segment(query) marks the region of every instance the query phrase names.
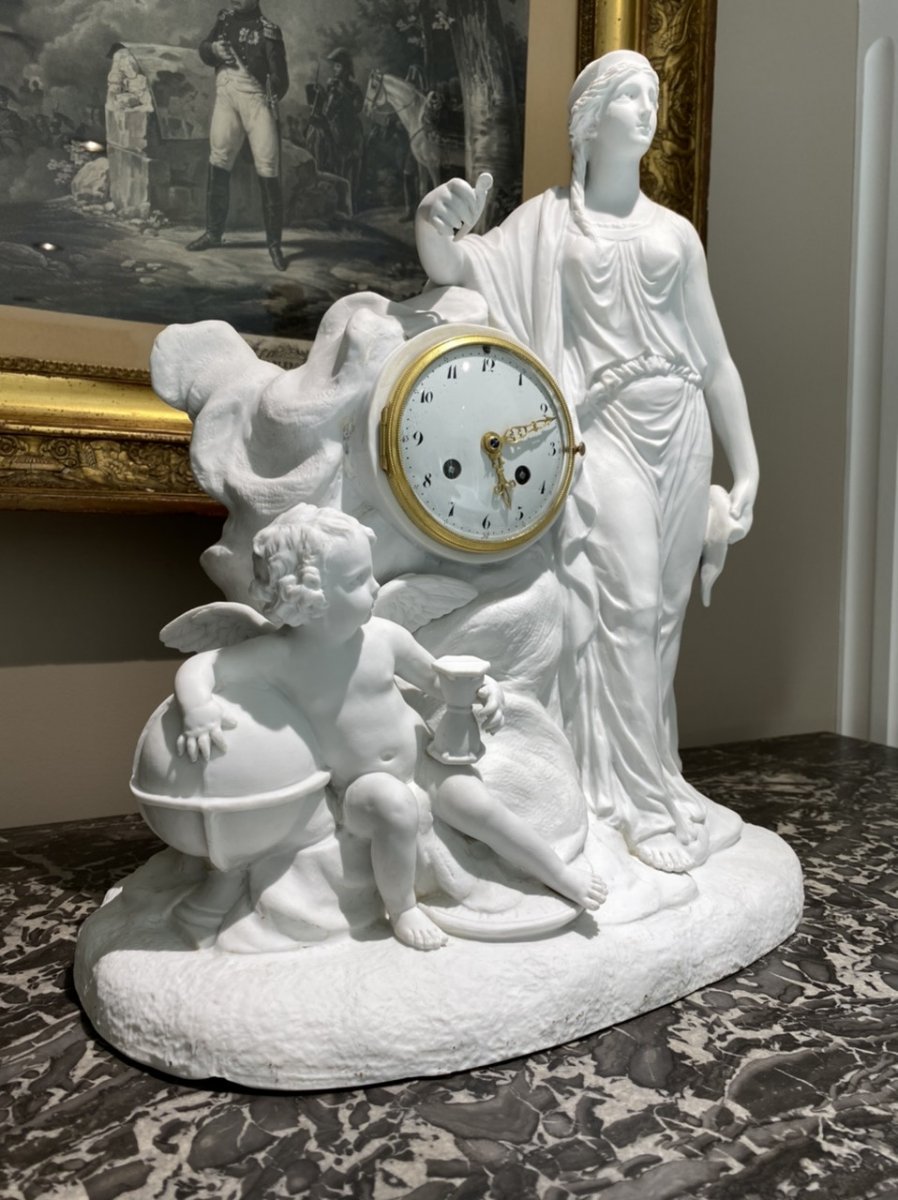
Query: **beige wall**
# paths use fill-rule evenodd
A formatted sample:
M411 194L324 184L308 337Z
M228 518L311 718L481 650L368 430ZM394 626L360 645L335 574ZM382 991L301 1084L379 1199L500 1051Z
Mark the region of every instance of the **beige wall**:
M747 384L764 476L752 539L734 550L710 610L691 612L679 689L684 744L834 726L847 341L847 299L853 118L854 5L848 0L720 0L709 250L712 281L733 352ZM195 560L217 535L215 522L198 518L0 513L2 562L0 661L0 827L129 811L127 781L133 745L142 723L169 688L174 663L156 642L156 630L173 615L215 596ZM541 0L535 14L557 57L528 116L527 190L563 181L566 171L563 102L571 77L575 4Z
M128 779L135 740L149 714L170 690L175 660L158 642L158 629L180 611L218 596L197 565L198 554L218 536L219 522L188 516L118 516L0 512L0 553L2 557L0 664L0 827L131 811Z
M748 395L761 464L761 485L755 527L748 541L734 547L709 611L694 602L687 623L678 686L683 744L835 728L847 378L850 249L857 13L854 0L720 0L710 189L709 266L718 309Z

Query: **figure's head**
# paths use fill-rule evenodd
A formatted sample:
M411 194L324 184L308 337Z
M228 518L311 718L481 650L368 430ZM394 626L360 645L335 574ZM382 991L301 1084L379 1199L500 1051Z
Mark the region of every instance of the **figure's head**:
M654 132L657 110L659 80L647 57L635 51L619 50L610 52L589 64L580 72L569 94L569 134L574 154L597 137L607 117L617 123L625 122L638 142L644 140L646 149Z
M374 534L353 517L339 510L301 503L286 511L259 532L253 540L253 581L250 586L250 594L264 616L276 626L301 626L325 614L335 630L350 633L369 619L378 588L373 576L371 550Z
M230 0L229 6L232 11L239 14L248 14L256 10L259 5L259 0Z
M569 133L573 158L571 189L571 207L575 219L582 228L586 228L584 197L589 160L595 154L611 154L623 159L641 158L651 143L656 127L659 83L657 75L646 57L634 51L620 50L609 52L586 66L576 79L569 95Z
M332 65L333 73L335 78L351 78L354 74L353 60L349 51L344 47L337 47L328 56L328 60Z

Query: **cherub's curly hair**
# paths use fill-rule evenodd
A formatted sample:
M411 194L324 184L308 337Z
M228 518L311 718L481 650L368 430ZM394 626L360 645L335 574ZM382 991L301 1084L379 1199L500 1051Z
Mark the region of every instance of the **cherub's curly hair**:
M335 543L361 534L373 542L374 533L350 515L339 510L300 503L283 513L258 533L253 540L254 579L250 585L250 595L264 616L276 626L305 624L327 607L327 559Z

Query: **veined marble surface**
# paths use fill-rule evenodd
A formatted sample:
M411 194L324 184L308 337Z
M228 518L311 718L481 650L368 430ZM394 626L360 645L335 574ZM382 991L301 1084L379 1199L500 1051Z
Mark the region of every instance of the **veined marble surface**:
M794 938L751 968L671 1005L577 1042L508 1063L451 1076L348 1091L269 1095L218 1083L186 1084L131 1064L96 1039L79 1010L70 979L75 932L109 887L150 855L158 844L137 816L30 828L0 834L2 929L0 1108L3 1113L0 1194L5 1200L112 1200L118 1196L183 1200L285 1197L426 1200L556 1200L595 1195L607 1200L767 1200L777 1197L898 1198L898 866L894 849L898 807L898 752L826 734L686 752L686 775L706 793L783 836L795 848L805 871L806 915Z

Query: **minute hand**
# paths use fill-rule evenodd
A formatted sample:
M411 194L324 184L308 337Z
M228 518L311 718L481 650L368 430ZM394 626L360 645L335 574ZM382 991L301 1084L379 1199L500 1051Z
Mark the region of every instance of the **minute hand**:
M503 442L507 444L514 444L524 439L546 427L557 423L555 417L544 417L527 423L510 427L501 435Z

